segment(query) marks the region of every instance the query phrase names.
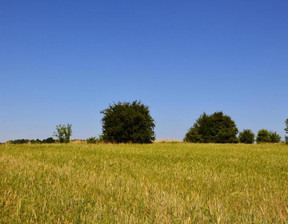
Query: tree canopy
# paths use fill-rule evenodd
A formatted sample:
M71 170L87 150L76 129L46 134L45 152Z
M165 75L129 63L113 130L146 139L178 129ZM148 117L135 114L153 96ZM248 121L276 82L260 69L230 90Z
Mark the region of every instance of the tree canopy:
M270 131L269 133L269 131L265 129L262 129L258 131L257 137L256 139L257 143L279 143L281 140L281 136L275 132Z
M56 126L56 132L54 132L54 136L57 137L59 142L62 143L68 143L70 142L70 138L72 134L72 124L62 125L60 124Z
M281 136L276 132L271 132L273 131L269 132L270 136L270 142L273 143L279 143L281 140Z
M239 133L239 141L242 143L250 144L254 143L255 139L255 136L253 132L249 129L244 129L243 131Z
M155 139L154 128L155 126L154 121L150 114L149 107L144 105L139 101L133 101L132 103L128 102L119 102L109 106L110 107L100 112L104 115L102 119L103 139L105 142L124 143L152 143Z
M223 114L223 112L216 112L211 115L204 113L200 116L186 134L184 141L188 142L211 143L233 143L237 142L237 136L238 130L234 121L228 116Z
M269 131L265 129L262 129L258 131L257 137L256 139L257 143L262 143L269 142L271 141L270 136L270 135Z

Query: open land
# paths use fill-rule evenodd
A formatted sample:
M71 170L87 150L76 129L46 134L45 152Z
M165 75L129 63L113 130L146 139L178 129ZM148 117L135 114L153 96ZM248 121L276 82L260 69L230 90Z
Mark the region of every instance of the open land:
M288 146L279 144L253 145L231 144L155 143L149 145L115 144L28 144L19 145L5 144L0 145L0 223L286 223L288 219Z

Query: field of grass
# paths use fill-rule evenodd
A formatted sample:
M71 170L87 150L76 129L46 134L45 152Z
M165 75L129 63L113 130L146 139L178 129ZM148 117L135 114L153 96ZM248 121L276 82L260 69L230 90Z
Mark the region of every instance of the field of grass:
M149 145L118 145L104 144L88 145L84 144L0 145L0 223L288 223L288 145L233 145L170 143L156 143Z

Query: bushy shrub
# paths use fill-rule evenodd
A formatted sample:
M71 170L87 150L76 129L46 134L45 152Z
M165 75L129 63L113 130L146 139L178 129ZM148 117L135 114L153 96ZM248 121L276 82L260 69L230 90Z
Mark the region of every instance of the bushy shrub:
M268 130L264 129L260 129L262 130L259 130L257 135L256 142L259 143L266 143L271 142L270 134Z
M41 144L43 142L39 139L35 139L37 140L32 139L31 141L30 139L30 143L33 144Z
M188 131L185 136L184 141L188 142L209 143L237 143L238 141L236 136L238 132L235 122L228 116L223 114L223 112L216 112L211 115L204 113L198 118L194 124Z
M9 143L14 144L26 144L30 142L30 140L28 139L18 139L14 140L10 140Z
M94 144L97 143L97 138L95 137L91 137L87 139L86 138L86 143L90 144Z
M52 137L48 137L50 138L44 139L42 141L39 139L35 139L37 140L33 139L29 140L30 139L19 139L7 141L10 143L13 144L25 144L29 143L34 144L49 143L54 143L56 142Z
M103 137L104 136L100 135L97 137L91 137L87 139L86 138L86 143L91 144L99 143L103 142Z
M105 115L102 119L103 139L105 142L124 143L152 143L155 139L154 129L155 125L150 113L148 106L143 105L140 101L133 101L132 103L126 102L123 103L119 102L109 106L110 107L100 112Z
M270 131L269 133L269 131L265 129L262 129L258 131L258 134L256 139L257 143L280 143L281 139L281 136L275 132Z
M55 143L57 141L51 137L50 137L46 139L44 139L43 138L42 143L51 144L51 143Z
M269 132L270 136L270 142L273 143L280 143L281 140L281 136L275 132L271 132L273 131Z
M255 136L253 132L249 129L244 129L243 131L239 133L239 142L242 143L250 144L254 143L255 139Z

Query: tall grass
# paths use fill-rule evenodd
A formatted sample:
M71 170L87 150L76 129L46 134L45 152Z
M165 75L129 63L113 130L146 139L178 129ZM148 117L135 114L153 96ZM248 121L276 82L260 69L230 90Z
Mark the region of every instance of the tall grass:
M23 145L0 145L0 223L287 223L288 217L288 147L284 145L233 145L170 143L157 143L149 145L131 145L127 144L113 145L102 144L90 145L83 144Z

